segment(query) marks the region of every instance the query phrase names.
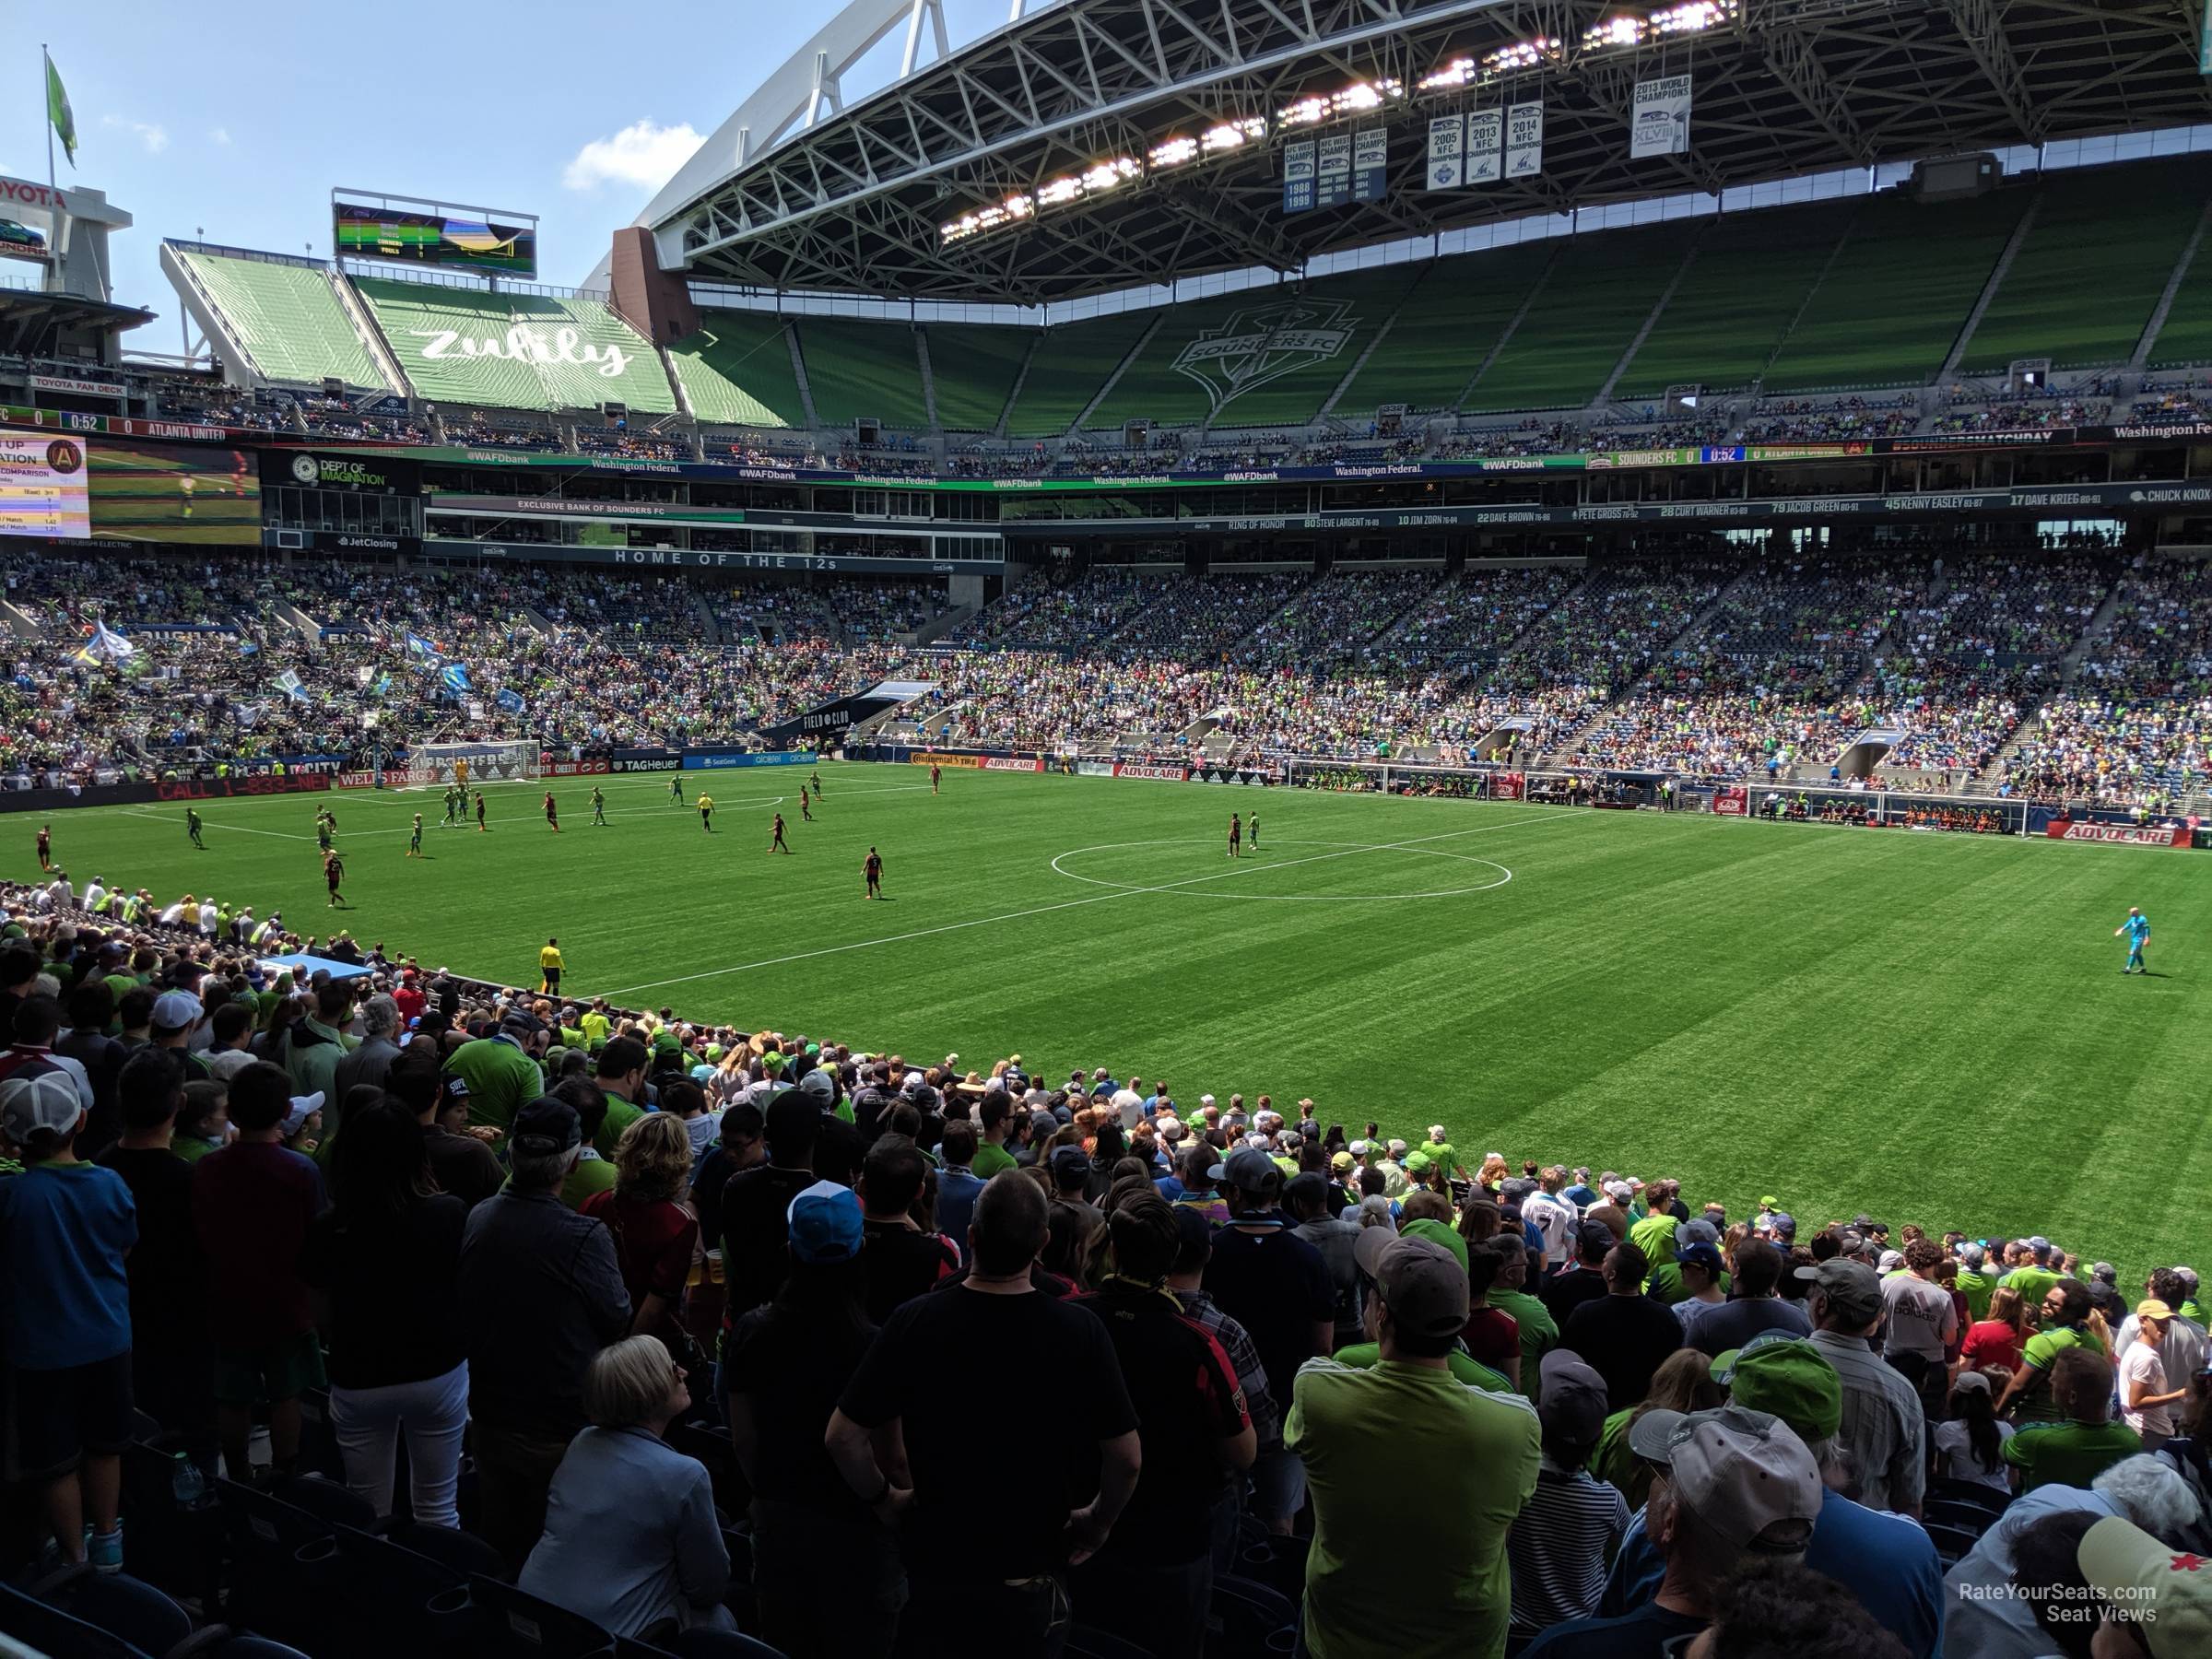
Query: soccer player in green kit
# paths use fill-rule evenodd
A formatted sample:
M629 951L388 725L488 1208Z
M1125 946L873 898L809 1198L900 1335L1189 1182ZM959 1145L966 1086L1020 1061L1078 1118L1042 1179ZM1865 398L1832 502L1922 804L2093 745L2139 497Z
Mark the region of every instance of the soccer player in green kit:
M606 826L606 819L605 814L605 797L603 788L594 785L591 796L594 814L593 824L600 826Z

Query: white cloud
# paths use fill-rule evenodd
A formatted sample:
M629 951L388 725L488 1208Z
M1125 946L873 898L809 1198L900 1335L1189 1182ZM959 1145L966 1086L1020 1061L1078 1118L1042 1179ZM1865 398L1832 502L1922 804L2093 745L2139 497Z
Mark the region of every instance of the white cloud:
M606 137L594 139L583 145L564 170L563 184L571 190L590 191L609 181L655 189L667 181L698 148L703 138L688 123L665 127L645 117Z
M226 127L217 126L209 131L207 136L210 142L219 147L229 147L233 139Z
M169 147L170 135L159 124L130 121L111 114L103 117L102 124L106 127L126 131L135 135L147 154L159 154Z

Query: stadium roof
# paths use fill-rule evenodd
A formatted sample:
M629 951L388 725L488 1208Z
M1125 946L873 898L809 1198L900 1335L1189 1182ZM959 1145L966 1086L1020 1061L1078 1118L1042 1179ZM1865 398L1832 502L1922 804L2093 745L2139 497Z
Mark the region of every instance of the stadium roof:
M664 265L698 278L774 288L1032 304L1247 265L1295 271L1314 255L1487 221L1690 191L1705 193L1823 170L2198 122L2212 114L2196 55L2197 6L2182 0L1648 0L1632 6L1567 0L1063 0L824 118L818 73L806 98L809 123L782 122L747 160L718 133L647 212ZM1546 106L1542 175L1470 191L1426 192L1425 133L1430 116L1537 99ZM1382 201L1288 216L1280 211L1282 144L1382 120L1391 128L1388 188ZM1630 161L1627 139L1635 82L1686 71L1695 78L1688 154ZM1161 164L1159 147L1241 120L1247 136L1184 163ZM948 239L945 227L1019 196L1023 205L988 230ZM1284 117L1300 100L1377 88L1308 123ZM1067 183L1122 158L1135 161L1091 191ZM855 0L879 39L889 0ZM769 84L806 78L796 56ZM1435 83L1456 62L1473 64L1473 75ZM806 74L831 63L815 41Z

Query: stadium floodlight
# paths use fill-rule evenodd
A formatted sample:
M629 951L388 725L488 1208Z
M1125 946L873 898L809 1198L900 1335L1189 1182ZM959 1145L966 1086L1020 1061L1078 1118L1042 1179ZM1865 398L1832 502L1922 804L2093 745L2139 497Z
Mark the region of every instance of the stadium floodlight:
M1206 130L1201 136L1202 148L1209 156L1230 152L1252 141L1265 137L1266 127L1265 117L1246 116L1218 124Z
M1584 32L1583 43L1586 50L1612 46L1631 46L1641 42L1648 26L1643 19L1630 16L1621 16L1606 19Z
M1740 10L1740 0L1687 0L1683 3L1651 14L1649 24L1654 33L1665 35L1699 31L1722 26L1735 20Z
M1152 148L1148 154L1148 163L1156 171L1180 166L1197 159L1201 153L1199 138L1182 136L1169 140Z

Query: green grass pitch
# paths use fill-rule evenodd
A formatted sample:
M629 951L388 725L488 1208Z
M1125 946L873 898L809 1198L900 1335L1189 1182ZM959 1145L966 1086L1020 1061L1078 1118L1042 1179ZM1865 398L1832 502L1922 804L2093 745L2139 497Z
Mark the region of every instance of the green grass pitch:
M610 826L591 826L590 780L555 780L563 833L546 829L536 785L493 786L490 833L439 828L436 791L202 802L207 850L188 845L182 806L76 809L54 820L56 858L72 876L279 907L300 933L352 932L477 976L534 983L536 947L559 935L571 991L747 1027L797 1030L980 1065L1012 1048L1047 1077L1099 1065L1168 1079L1175 1095L1313 1096L1324 1120L1408 1135L1441 1121L1470 1164L1485 1150L1683 1178L1692 1205L1717 1197L1735 1218L1771 1191L1809 1227L1854 1212L1990 1235L2038 1231L2129 1272L2199 1256L2212 1147L2202 1104L2212 1050L2212 901L2202 860L2184 853L1556 808L948 771L935 799L923 768L829 764L817 823L801 821L798 769L683 774L687 800L704 783L717 801L714 835L667 799L668 775L606 778ZM326 910L312 819L326 800L338 815L350 910ZM2152 917L2151 978L2124 978L2113 929L2132 903ZM1223 852L1230 810L1261 813L1261 846L1232 865ZM34 818L19 816L0 869L31 876ZM887 900L865 901L860 865L872 843L885 857ZM425 812L427 861L405 859L408 815ZM774 811L788 820L793 856L766 853Z

